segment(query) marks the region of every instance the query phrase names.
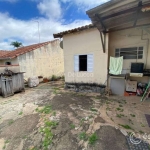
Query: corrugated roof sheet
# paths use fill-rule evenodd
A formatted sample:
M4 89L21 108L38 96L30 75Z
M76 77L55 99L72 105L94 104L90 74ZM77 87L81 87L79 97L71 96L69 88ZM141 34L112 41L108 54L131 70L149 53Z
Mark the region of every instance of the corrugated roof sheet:
M54 38L62 38L64 34L65 35L66 34L73 33L85 30L91 28L92 28L96 27L92 24L90 24L88 25L76 28L69 30L65 31L55 34L53 34Z
M8 53L3 53L3 55L0 55L0 58L14 58L20 55L34 50L41 47L46 45L50 43L52 43L58 40L54 40L52 41L45 42L43 43L35 44L27 46L21 47L17 49L12 51L8 51Z

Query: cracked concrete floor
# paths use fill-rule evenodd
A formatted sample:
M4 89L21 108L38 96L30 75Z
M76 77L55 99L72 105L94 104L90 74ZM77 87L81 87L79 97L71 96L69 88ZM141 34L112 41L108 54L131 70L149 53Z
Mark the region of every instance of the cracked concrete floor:
M54 129L52 129L53 135L53 140L52 144L47 149L54 150L95 150L103 150L107 149L116 150L127 150L128 148L126 138L121 132L120 128L125 135L126 131L119 126L118 127L118 122L122 123L123 116L119 121L110 112L115 112L111 107L116 108L119 103L117 98L112 101L104 97L100 97L98 94L88 93L76 93L71 91L67 91L63 90L63 82L59 81L59 82L46 83L42 84L35 88L28 88L25 93L18 93L11 97L5 98L0 98L0 150L4 149L9 150L40 150L44 149L42 145L44 137L39 131L43 125L44 119L43 117L50 119L57 117L58 121L58 126ZM54 117L52 113L45 116L36 111L35 112L36 108L41 108L48 105L51 105L53 110L55 113L55 117ZM88 139L84 140L79 137L80 133L85 133L89 137L95 132L97 136L97 139L94 145L90 145ZM120 104L124 106L125 108L125 104Z

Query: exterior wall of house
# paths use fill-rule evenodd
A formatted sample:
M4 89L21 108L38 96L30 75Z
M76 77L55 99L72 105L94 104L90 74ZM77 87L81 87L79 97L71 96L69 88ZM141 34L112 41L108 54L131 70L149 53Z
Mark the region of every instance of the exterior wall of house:
M5 65L6 62L11 62L12 65L18 65L18 61L17 56L16 58L10 59L8 59L0 60L0 65Z
M37 76L41 76L49 78L53 75L60 76L62 76L64 73L64 65L63 50L60 48L59 43L60 43L59 40L54 40L56 41L53 41L49 44L47 45L32 51L18 56L18 61L20 66L20 70L21 72L25 72L24 76L26 79L30 77Z
M77 32L72 34L68 34L63 36L64 55L65 75L65 82L70 83L91 83L104 84L107 78L107 74L108 48L108 34L106 37L106 51L104 54L103 52L101 40L99 31L95 28L91 29L89 29L79 32ZM75 72L74 65L74 56L77 55L87 55L89 54L93 54L93 60L94 62L93 67L93 71L91 72L81 71Z
M142 29L140 28L133 28L135 29L131 29L119 31L110 33L109 38L109 59L111 55L112 56L115 56L115 49L118 48L136 47L140 46L144 47L144 50L143 59L124 59L123 62L123 72L121 73L129 73L130 71L131 66L131 62L140 62L144 63L145 70L146 69L150 69L150 44L149 44L147 39L150 39L150 34L147 33L145 29L144 32L143 41L141 36L142 34ZM138 81L143 81L147 82L149 78L147 77L137 78L133 77L130 79Z

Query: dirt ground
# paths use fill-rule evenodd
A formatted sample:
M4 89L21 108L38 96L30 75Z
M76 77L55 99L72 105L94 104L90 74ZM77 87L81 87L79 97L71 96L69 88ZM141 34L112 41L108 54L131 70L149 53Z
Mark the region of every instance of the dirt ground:
M57 81L59 82L44 83L35 88L27 88L25 92L16 94L14 96L6 98L0 98L0 150L74 150L129 150L126 138L127 132L136 132L141 135L144 133L150 134L150 130L143 114L149 114L150 101L140 102L140 98L134 97L114 97L112 96L108 98L92 93L79 93L77 92L64 90L64 86L62 81Z

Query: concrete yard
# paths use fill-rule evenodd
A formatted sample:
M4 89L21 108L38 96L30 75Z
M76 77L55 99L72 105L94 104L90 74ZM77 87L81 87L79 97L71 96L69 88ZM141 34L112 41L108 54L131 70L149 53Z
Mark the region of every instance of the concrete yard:
M115 97L117 96L104 97L99 94L89 93L81 93L72 91L64 90L64 84L61 80L56 82L44 83L35 88L27 88L25 92L19 93L7 98L0 97L0 150L75 150L127 150L132 149L127 142L127 136L133 132L139 135L142 140L145 133L150 135L150 129L145 118L145 114L150 114L150 100L145 101L141 104L140 97L133 96L129 97ZM148 144L145 150L149 149ZM150 142L147 138L146 143Z

